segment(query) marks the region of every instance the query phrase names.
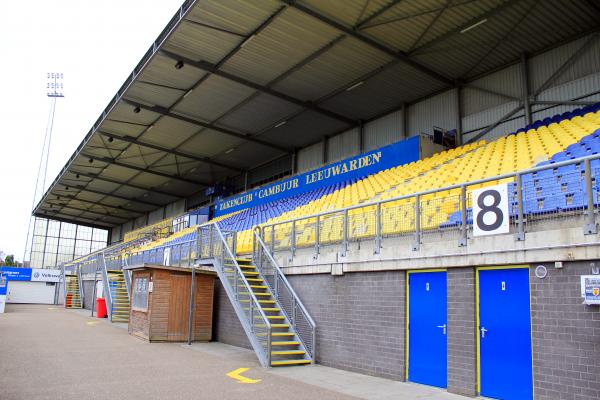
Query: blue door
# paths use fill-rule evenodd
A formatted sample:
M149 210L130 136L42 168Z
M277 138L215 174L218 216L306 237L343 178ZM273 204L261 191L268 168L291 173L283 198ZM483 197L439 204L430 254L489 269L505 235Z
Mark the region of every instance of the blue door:
M517 400L532 399L532 362L529 283L529 271L526 267L516 269L507 269L479 270L479 309L480 321L479 325L480 361L480 394L487 397L506 400Z
M421 273L408 273L408 292L409 297L408 334L408 380L414 382L443 388L447 387L447 285L446 272L423 272Z

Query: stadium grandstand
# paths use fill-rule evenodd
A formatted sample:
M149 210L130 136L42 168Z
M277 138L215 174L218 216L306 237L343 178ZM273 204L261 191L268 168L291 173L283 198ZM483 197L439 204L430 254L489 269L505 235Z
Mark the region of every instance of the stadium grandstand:
M35 218L108 232L107 244L54 265L64 272L64 307L94 309L97 295L105 297L111 322L128 322L140 312L130 306L146 284L135 282L131 270L152 265L215 272L213 340L252 349L264 367L318 363L365 374L445 388L452 393L501 399L600 399L600 322L598 210L600 206L600 5L593 1L481 0L230 1L188 0L183 4L104 110L35 208ZM100 280L104 293L95 293Z

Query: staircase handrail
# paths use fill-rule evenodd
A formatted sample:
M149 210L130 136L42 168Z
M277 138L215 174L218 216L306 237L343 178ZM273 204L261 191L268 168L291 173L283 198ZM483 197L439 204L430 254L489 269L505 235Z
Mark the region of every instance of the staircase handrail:
M218 261L213 264L237 314L255 351L259 356L259 360L263 366L270 366L271 360L272 325L262 308L251 287L239 265L234 254L228 245L224 235L217 223L213 223L197 227L199 236L203 230L209 229L211 238L208 256ZM257 310L267 330L267 344L266 349L261 345L260 340L255 334L253 317ZM237 285L240 278L242 283L250 298L250 321L244 321L247 316L243 309L243 305L239 302ZM225 254L231 261L235 271L234 280L236 287L231 287L231 283L225 276L225 272L223 269L225 261ZM222 249L221 254L215 254L214 244L211 237L215 231L221 242ZM200 245L198 250L201 257L202 255ZM235 235L235 231L230 233Z
M257 252L264 254L276 274L273 281L273 285L265 278L266 284L270 286L272 292L276 299L282 306L282 310L288 319L292 324L299 338L311 357L313 364L316 359L316 324L283 272L262 239L260 233L260 228L256 227L253 231L254 237L254 249L253 258L257 257ZM303 337L302 330L297 326L298 319L296 313L296 305L303 315L304 319L310 327L310 335L311 345L308 347L308 338ZM279 282L283 283L283 287L292 299L292 316L282 305L286 302L281 301L280 291L281 287L279 286ZM262 257L258 256L259 259L254 259L254 263L263 276L265 276L264 269L262 263Z

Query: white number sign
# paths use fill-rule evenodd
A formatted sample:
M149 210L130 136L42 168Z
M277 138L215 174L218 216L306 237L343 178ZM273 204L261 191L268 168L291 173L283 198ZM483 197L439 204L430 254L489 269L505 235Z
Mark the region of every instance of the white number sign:
M510 218L508 204L508 190L506 184L502 184L479 189L472 191L473 217L473 236L482 236L509 233L509 222Z

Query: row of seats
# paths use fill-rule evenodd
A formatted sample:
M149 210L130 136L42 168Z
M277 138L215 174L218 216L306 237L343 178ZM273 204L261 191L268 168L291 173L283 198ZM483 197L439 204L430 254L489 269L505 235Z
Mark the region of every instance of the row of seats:
M445 187L527 169L537 165L546 165L597 153L600 148L600 105L595 105L542 120L492 142L480 141L442 152L428 158L392 168L358 179L221 216L210 221L219 223L222 229L237 231L238 253L249 253L252 248L252 228L257 225L265 226L297 218L308 217L297 222L295 244L300 247L314 244L316 237L316 219L307 216L348 207L405 196L405 199L389 201L382 204L382 234L387 235L399 235L415 232L414 193ZM523 176L524 212L529 215L578 209L587 206L587 195L582 176L582 167L573 165L549 170ZM427 230L451 227L460 224L460 188L421 196L421 229ZM348 233L350 240L371 237L375 234L375 206L366 205L350 211ZM342 214L338 212L320 220L319 238L322 243L340 241L343 236ZM195 231L193 227L144 246L140 250L194 239ZM265 238L267 242L274 239L278 246L288 246L291 242L291 224L280 225L272 235L267 232ZM471 191L486 186L503 183L510 183L512 214L516 212L516 198L514 180L509 178L468 186L468 199ZM600 168L600 161L593 160L592 168ZM469 208L468 221L472 218Z

